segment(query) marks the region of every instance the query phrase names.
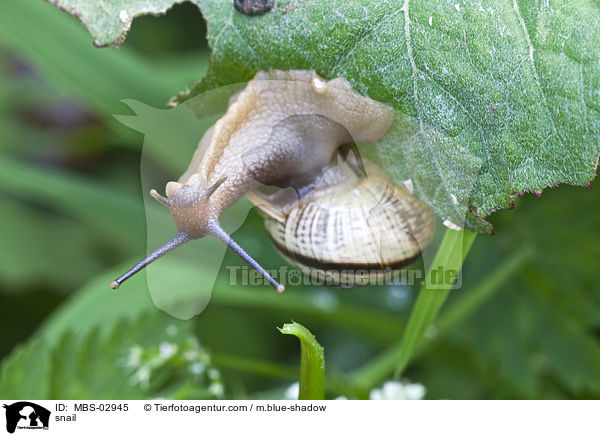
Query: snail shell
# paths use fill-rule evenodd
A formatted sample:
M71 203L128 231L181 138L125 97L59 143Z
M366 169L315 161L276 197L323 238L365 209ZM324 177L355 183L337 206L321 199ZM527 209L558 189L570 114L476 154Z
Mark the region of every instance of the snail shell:
M317 181L307 195L295 203L281 204L264 204L264 197L260 193L247 195L264 213L266 231L277 250L289 263L321 283L346 287L363 284L376 283L413 263L421 256L421 252L431 241L434 231L434 216L430 208L403 188L391 182L373 164L367 163L371 173L368 177L356 171L350 171L347 164L331 168Z

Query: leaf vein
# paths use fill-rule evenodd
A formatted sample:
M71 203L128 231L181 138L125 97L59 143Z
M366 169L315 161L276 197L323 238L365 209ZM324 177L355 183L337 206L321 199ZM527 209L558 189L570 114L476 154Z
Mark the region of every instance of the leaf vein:
M389 19L394 17L403 10L400 9L390 14L386 15L385 14L370 27L363 32L354 42L354 43L349 46L347 50L338 57L337 64L343 64L347 59L362 43L385 23Z
M539 89L542 102L548 114L552 129L557 139L561 142L563 141L558 131L547 100L545 92L541 83L537 68L535 64L534 53L535 49L534 48L525 22L521 15L519 6L517 0L513 0L513 9L516 15L528 46L528 57L532 67L532 72Z
M413 82L413 90L415 102L415 108L420 127L420 131L423 131L423 122L419 105L419 100L418 95L417 84L418 70L413 56L411 42L410 25L411 23L409 14L410 0L404 0L404 3L401 9L404 13L405 17L405 24L404 29L407 48L407 54L412 68Z

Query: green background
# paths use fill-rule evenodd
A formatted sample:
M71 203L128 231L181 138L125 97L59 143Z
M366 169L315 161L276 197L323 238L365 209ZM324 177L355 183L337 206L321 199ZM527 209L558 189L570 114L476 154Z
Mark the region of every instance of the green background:
M393 375L384 371L364 378L366 365L400 339L414 299L414 289L385 287L348 290L296 287L277 297L270 288L228 287L228 271L223 267L210 304L201 315L188 321L172 320L151 304L142 276L114 294L106 283L146 251L146 230L139 169L143 136L119 123L111 114L133 114L120 100L130 98L161 109L172 96L195 83L207 70L209 53L201 13L190 3L174 7L166 16L137 18L126 41L119 47L95 49L85 28L75 19L44 2L28 0L7 5L0 17L0 312L1 398L119 398L170 397L281 398L283 390L298 378L299 347L296 339L281 335L275 328L293 320L309 328L325 349L329 398L342 394L359 397ZM600 398L600 285L597 277L600 263L599 190L562 186L539 197L530 194L518 200L514 209L491 214L495 236L479 235L465 263L462 290L453 291L427 344L402 375L426 386L428 399ZM165 339L168 325L176 325L182 336L172 340L182 349L190 337L197 337L219 373L226 392L222 396L204 388L212 382L190 377L184 364L174 359L159 369L149 386L121 387L121 377L130 377L119 363L132 344L141 344L150 356ZM270 269L283 263L266 240L260 217L254 211L234 237ZM240 260L228 252L222 265L241 265ZM152 164L166 172L165 163L158 159ZM500 273L502 280L489 288L491 279Z

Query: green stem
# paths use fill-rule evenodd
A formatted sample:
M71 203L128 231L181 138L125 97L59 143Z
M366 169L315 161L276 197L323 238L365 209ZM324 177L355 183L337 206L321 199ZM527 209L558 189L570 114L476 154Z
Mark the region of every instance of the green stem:
M289 380L293 380L297 378L297 369L293 367L270 361L250 358L211 351L211 362L220 368L239 372L265 376L276 379ZM344 395L349 398L360 397L364 392L348 383L348 381L341 373L334 372L328 375L325 384L325 391L332 396Z
M373 387L395 369L397 377L401 374L410 360L425 334L426 330L432 323L447 297L452 284L441 280L439 276L449 272L453 274L459 274L464 260L477 234L466 231L456 231L448 229L445 234L425 279L425 284L421 290L413 309L402 340L359 370L353 375L353 379L356 384L365 387Z
M413 355L413 359L421 355L434 343L442 338L450 331L471 315L500 289L502 284L517 271L521 268L523 264L530 255L531 251L524 251L513 256L498 267L479 284L472 289L445 313L441 316L436 324L437 329L434 341L422 342ZM402 350L402 343L398 342L371 362L353 374L353 379L362 386L374 387L391 373L399 360Z
M426 277L424 286L420 291L403 337L401 351L396 367L395 375L398 376L402 373L419 344L425 335L426 331L433 322L446 299L454 283L447 283L446 280L440 280L443 275L445 279L447 273L455 274L457 278L465 258L475 238L476 233L465 231L456 231L449 229L446 232Z
M324 399L325 383L325 376L324 378L325 366L324 351L322 347L308 329L297 323L284 324L279 330L282 334L290 334L296 336L300 340L301 348L300 376L299 385L299 400L320 400Z
M441 316L436 324L437 330L434 341L421 342L413 354L412 359L422 354L433 344L471 315L497 292L501 289L502 284L519 270L533 252L528 249L511 256L484 278L482 282L470 290L445 313ZM399 341L383 353L354 373L352 379L354 383L367 388L375 386L387 377L394 369L400 360L403 349L403 343Z

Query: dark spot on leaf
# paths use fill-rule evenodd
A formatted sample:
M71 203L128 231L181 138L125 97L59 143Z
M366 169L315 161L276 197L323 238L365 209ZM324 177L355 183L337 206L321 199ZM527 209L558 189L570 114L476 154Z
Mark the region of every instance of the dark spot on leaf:
M234 6L236 10L243 14L251 16L260 15L264 14L269 11L273 8L273 0L234 0Z
M590 189L594 186L593 185L594 181L593 180L586 186L584 187L589 190Z

